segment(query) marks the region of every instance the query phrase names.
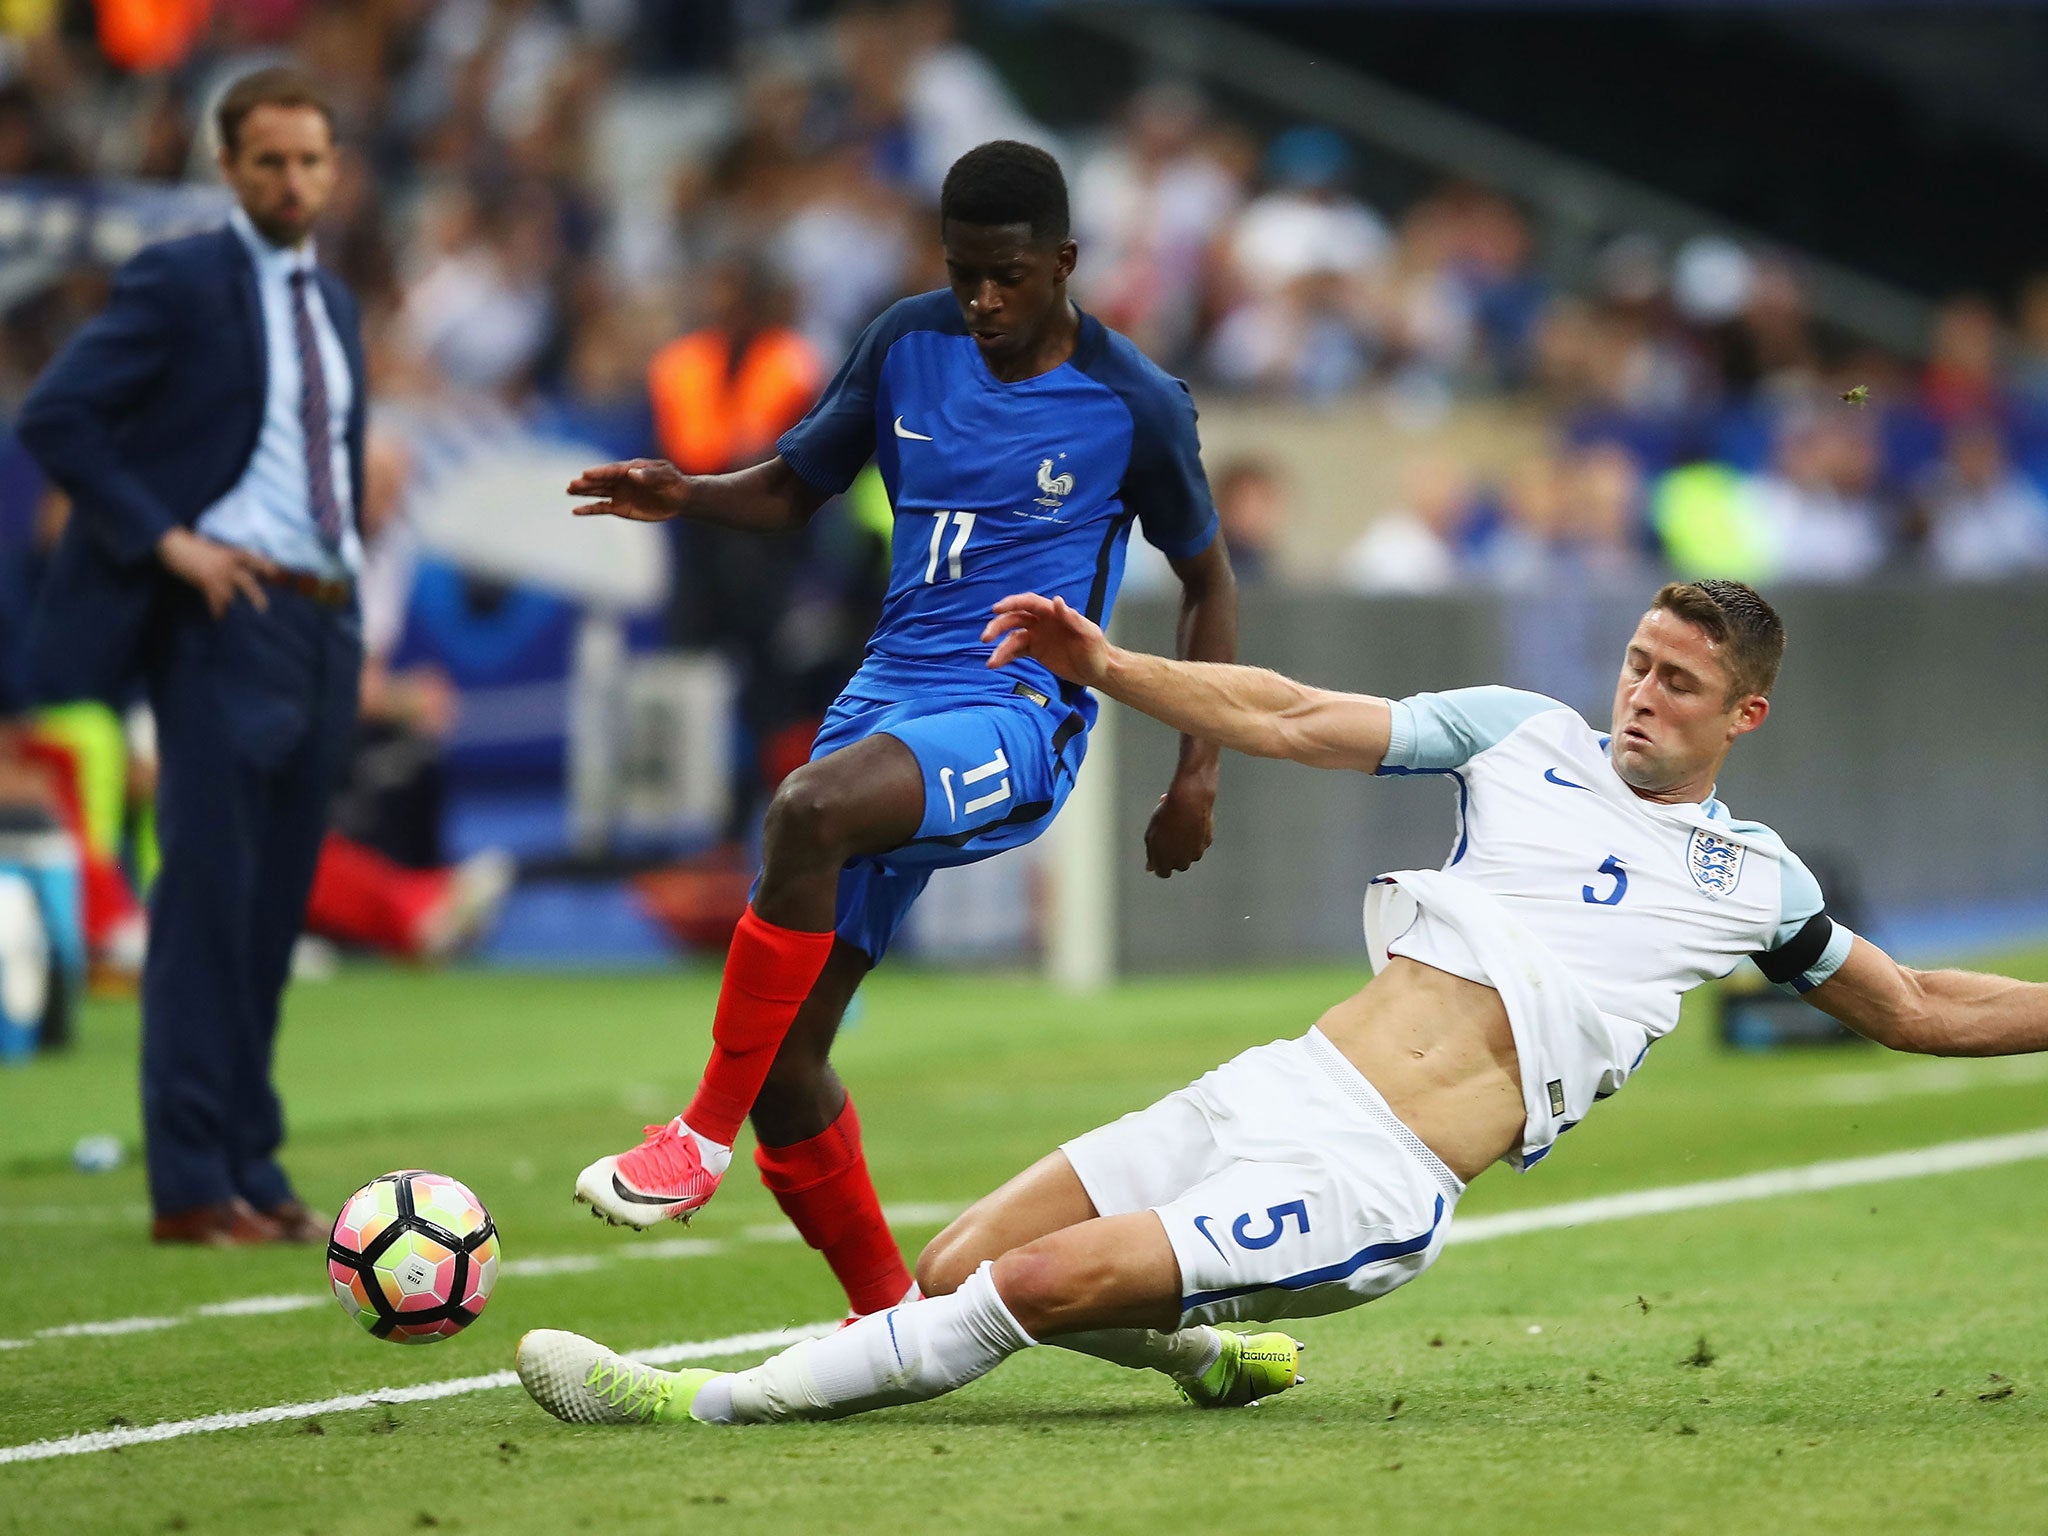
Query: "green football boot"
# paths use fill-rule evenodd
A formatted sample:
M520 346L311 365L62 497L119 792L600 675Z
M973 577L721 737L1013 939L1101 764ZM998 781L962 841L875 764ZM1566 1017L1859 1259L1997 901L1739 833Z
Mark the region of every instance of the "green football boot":
M1222 1408L1255 1405L1260 1400L1301 1384L1307 1379L1299 1374L1300 1357L1306 1345L1281 1332L1250 1334L1217 1328L1222 1347L1216 1362L1198 1375L1181 1375L1174 1378L1184 1398L1199 1408Z
M575 1333L539 1328L523 1335L516 1350L517 1373L528 1394L550 1413L570 1424L636 1424L690 1421L690 1407L703 1385L721 1373L702 1369L665 1371L627 1358Z

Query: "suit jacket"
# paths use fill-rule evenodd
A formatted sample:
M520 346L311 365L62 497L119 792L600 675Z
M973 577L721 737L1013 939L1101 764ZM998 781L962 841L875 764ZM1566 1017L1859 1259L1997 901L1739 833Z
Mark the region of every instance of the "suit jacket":
M253 262L232 227L146 247L116 274L107 309L81 329L37 381L18 416L17 436L42 469L72 499L73 514L55 554L30 624L30 684L38 698L50 701L124 695L141 669L152 615L175 579L155 559L155 545L173 525L188 525L239 482L255 450L266 402L267 371L263 321ZM360 499L367 390L358 305L338 277L319 269L314 275L356 384L345 437L353 484Z

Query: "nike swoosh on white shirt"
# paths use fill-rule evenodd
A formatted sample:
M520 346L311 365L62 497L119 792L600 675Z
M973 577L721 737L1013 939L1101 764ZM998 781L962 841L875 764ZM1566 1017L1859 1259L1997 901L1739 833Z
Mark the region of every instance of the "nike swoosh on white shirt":
M894 422L894 432L900 438L929 442L934 440L932 436L915 432L906 428L904 424L903 417L899 415Z

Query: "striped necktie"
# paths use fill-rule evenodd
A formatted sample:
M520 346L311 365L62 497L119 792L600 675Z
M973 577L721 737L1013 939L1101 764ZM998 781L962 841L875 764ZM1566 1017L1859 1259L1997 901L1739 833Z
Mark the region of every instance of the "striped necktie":
M302 380L300 412L306 454L310 504L323 542L332 550L340 547L343 529L343 514L334 487L329 401L324 367L309 309L306 290L310 275L304 268L293 271L290 280L293 302L293 326Z

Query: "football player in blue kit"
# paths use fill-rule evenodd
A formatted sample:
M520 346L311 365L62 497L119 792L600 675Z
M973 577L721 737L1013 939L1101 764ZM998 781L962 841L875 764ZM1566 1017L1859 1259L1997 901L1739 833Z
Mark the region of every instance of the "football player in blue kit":
M981 632L993 603L1019 590L1055 593L1095 621L1108 620L1132 524L1168 557L1183 587L1179 651L1190 660L1229 661L1235 653L1236 590L1200 458L1188 390L1067 298L1076 259L1063 177L1048 154L1003 140L974 148L952 167L942 189L941 224L950 288L900 301L869 326L812 412L778 442L776 457L742 472L700 478L648 459L590 469L568 489L598 499L575 510L651 522L681 516L761 530L799 526L874 459L895 509L893 564L883 612L861 667L825 718L810 762L782 783L767 812L760 878L726 960L709 1064L690 1106L631 1151L597 1160L579 1176L576 1196L611 1221L642 1227L692 1214L715 1192L743 1119L752 1118L762 1179L810 1245L823 1251L859 1316L900 1302L912 1285L865 1168L855 1111L827 1056L844 1010L935 868L970 863L1031 841L1051 822L1076 781L1097 707L1093 696L1028 659L994 673ZM1148 869L1163 877L1190 867L1211 842L1218 750L1184 736L1176 771L1144 835Z

